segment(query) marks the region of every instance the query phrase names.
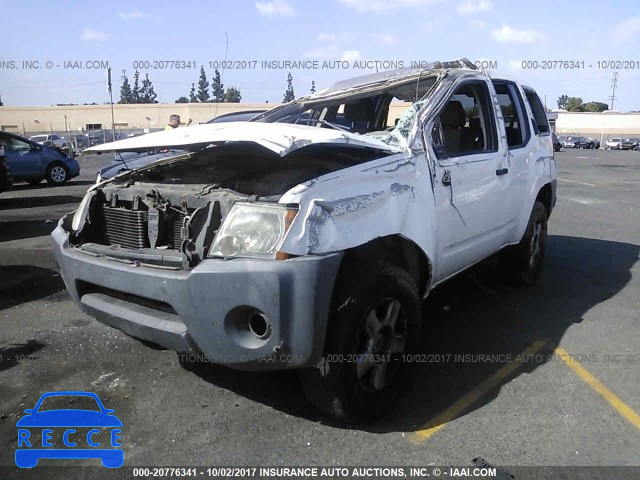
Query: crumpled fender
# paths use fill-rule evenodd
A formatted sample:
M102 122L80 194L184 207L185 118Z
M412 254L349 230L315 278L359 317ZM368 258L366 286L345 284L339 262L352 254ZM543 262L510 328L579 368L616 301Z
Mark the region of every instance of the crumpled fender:
M424 155L412 156L408 150L404 152L326 175L297 186L286 192L280 200L282 204L297 203L300 209L279 250L294 255L323 254L344 250L358 246L380 237L399 234L416 243L429 258L433 259L435 232L434 225L433 198L426 161Z

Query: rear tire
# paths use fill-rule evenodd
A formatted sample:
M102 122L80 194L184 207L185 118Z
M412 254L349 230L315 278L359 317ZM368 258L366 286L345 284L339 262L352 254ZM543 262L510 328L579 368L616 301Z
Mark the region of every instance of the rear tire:
M55 162L50 164L46 172L46 181L50 184L59 185L63 184L67 182L69 178L69 173L65 166L59 162Z
M415 352L419 341L421 321L421 300L415 282L405 270L390 262L381 260L368 263L353 263L343 266L344 273L336 283L327 332L324 356L317 367L301 371L301 383L308 400L325 413L346 422L367 422L380 417L392 409L401 399L411 375L406 354Z
M522 239L517 245L509 246L501 253L500 258L501 268L510 282L521 285L532 285L536 283L541 271L544 259L547 234L547 214L546 209L540 201L535 201L530 218L524 235Z

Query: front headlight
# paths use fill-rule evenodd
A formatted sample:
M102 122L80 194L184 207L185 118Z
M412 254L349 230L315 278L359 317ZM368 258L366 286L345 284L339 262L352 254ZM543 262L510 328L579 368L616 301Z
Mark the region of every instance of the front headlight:
M91 200L96 193L92 191L87 193L84 197L75 213L73 217L71 226L74 233L78 233L84 225L87 217L90 203Z
M299 209L276 204L254 204L236 203L232 208L220 228L209 251L209 256L230 258L235 257L286 259L288 255L278 252L278 248L282 241Z

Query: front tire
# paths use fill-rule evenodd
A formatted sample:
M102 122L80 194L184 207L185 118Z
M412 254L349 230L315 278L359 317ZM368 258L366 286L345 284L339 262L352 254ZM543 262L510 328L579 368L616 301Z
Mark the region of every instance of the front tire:
M502 253L500 259L501 267L510 281L520 285L532 285L536 283L541 271L544 259L547 235L547 223L548 221L546 209L540 201L535 201L530 218L524 235L521 241L516 245L507 247Z
M54 162L47 168L46 177L45 175L46 181L50 184L61 185L68 181L69 177L69 173L65 166L58 162Z
M419 340L421 321L421 300L415 282L405 270L394 264L386 261L376 261L369 263L350 263L343 267L344 273L336 284L327 333L324 356L318 367L301 371L301 381L304 392L311 403L327 414L346 422L366 422L380 417L392 409L401 398L410 378L410 371L406 355L416 351Z

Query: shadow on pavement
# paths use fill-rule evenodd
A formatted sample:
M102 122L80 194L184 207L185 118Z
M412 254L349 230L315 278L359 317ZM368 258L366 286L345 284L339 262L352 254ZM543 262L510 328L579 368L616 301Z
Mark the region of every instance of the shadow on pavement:
M8 266L0 266L0 310L50 295L65 288L64 283L59 273L53 270L41 267L30 265L12 265Z
M0 371L6 370L15 366L25 358L46 346L47 345L35 340L30 340L22 344L14 344L4 347L0 347Z
M31 197L9 198L0 198L0 211L5 210L40 207L47 207L55 205L70 204L78 204L82 201L82 196L58 195L52 196L39 196Z
M482 356L511 355L513 359L536 341L544 340L543 361L528 361L509 375L460 415L481 407L497 396L502 386L521 374L532 372L546 361L571 325L581 322L586 312L619 293L631 279L631 268L639 260L640 246L612 241L553 235L548 238L545 266L537 287L513 287L501 282L491 260L433 290L425 305L422 352L431 354L431 360L414 363L414 374L412 387L399 407L387 417L365 427L356 427L372 432L414 431L439 425L433 418L506 365L498 361L476 360ZM295 372L265 373L238 372L204 363L183 363L183 367L211 383L290 414L334 424L331 420L323 418L308 405L297 385Z
M58 219L54 220L28 220L6 221L0 221L0 242L50 235L52 231L56 228Z

